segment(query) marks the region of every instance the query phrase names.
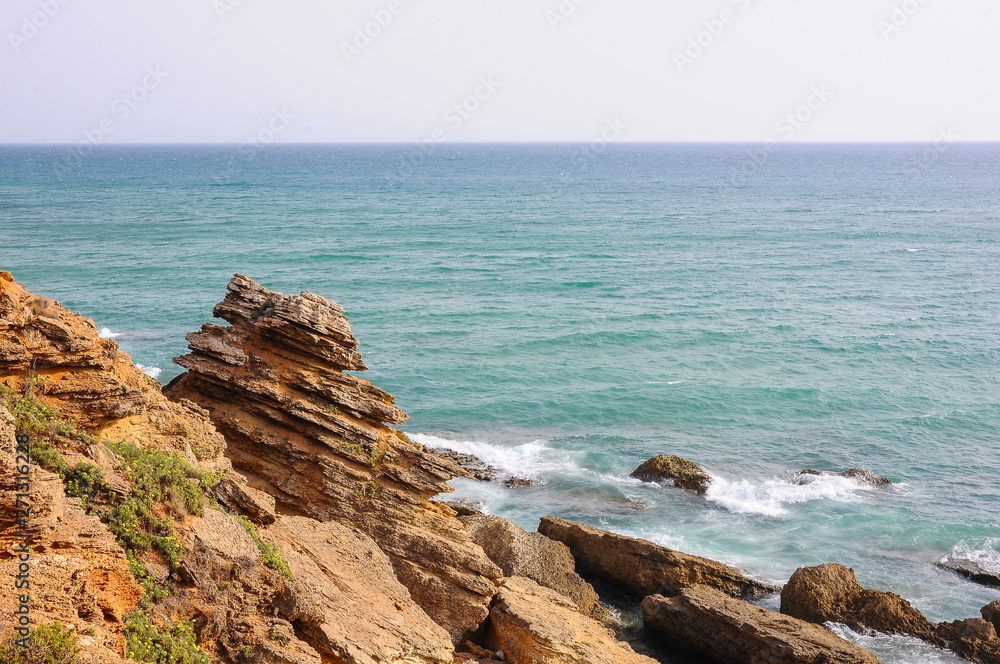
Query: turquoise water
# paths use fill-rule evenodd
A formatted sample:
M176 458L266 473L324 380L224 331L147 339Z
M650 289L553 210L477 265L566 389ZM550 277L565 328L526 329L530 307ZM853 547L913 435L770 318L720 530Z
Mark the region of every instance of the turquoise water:
M546 513L577 519L739 565L760 578L781 583L799 566L837 561L855 568L862 584L900 593L936 621L972 617L1000 591L975 585L932 564L946 555L971 555L1000 568L1000 341L1000 145L954 145L939 153L924 146L782 146L755 168L745 146L617 145L598 153L584 146L443 146L426 158L409 146L285 147L254 151L223 147L110 148L75 157L62 147L0 147L0 265L33 290L90 316L163 383L180 371L170 360L185 351L184 335L206 321L237 270L280 292L311 290L344 304L375 383L392 392L411 419L403 428L421 442L477 453L503 469L539 480L541 486L517 490L455 479L457 493L532 530ZM625 477L639 462L658 453L676 453L702 464L717 478L706 498ZM841 471L856 465L894 479L893 489L868 489L840 478L799 485L793 471L808 467ZM874 638L884 662L944 662L950 657L887 637Z

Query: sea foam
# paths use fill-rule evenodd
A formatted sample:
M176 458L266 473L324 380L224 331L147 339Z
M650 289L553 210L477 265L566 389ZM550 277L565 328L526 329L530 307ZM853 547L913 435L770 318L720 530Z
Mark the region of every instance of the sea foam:
M118 338L122 334L117 332L113 332L110 328L106 327L102 327L99 331L99 337L103 339L113 339Z
M136 367L143 371L146 375L154 379L158 379L159 375L161 374L162 370L161 368L153 366L145 366L136 362Z
M856 501L860 492L872 489L849 478L833 475L799 476L793 481L777 478L753 481L748 479L730 480L714 475L705 495L707 500L735 513L753 513L771 516L780 516L787 513L787 505L827 499L841 501Z
M465 454L470 454L508 474L537 479L540 473L552 465L552 461L545 459L545 452L552 450L543 439L516 445L501 445L483 442L448 439L425 433L407 433L408 437L415 442L437 450L446 449Z

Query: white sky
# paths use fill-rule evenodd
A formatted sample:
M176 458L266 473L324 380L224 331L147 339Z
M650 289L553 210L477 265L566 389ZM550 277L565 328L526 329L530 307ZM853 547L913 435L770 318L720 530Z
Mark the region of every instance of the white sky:
M3 0L0 13L0 142L148 142L244 142L250 134L278 142L417 141L431 136L450 141L588 141L609 130L624 141L929 141L948 128L962 140L1000 140L1000 2L986 0L516 0ZM365 48L346 58L343 49L378 11L398 10ZM680 69L674 56L720 15L730 21L700 36L706 47ZM786 114L799 110L799 120L778 126ZM145 74L148 67L166 74L161 82ZM812 97L813 109L804 108L814 88L830 95ZM482 78L499 84L492 92L477 82ZM471 111L447 113L464 100ZM896 6L899 29L888 33ZM570 16L555 24L561 5ZM478 87L481 99L467 99Z

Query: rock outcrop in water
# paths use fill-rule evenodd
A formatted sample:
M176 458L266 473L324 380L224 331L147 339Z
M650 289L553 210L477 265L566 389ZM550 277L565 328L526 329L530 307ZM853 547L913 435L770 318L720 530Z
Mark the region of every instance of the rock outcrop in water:
M777 588L750 578L733 568L711 560L678 552L649 542L604 531L582 524L552 517L546 517L541 520L538 531L544 535L567 545L575 558L578 568L583 574L617 584L638 598L656 594L672 596L678 594L683 588L700 584L712 587L734 597L758 597L777 592Z
M866 589L857 582L853 570L836 564L797 569L782 591L780 612L815 623L838 622L860 631L868 630L916 637L935 645L949 648L961 656L985 664L1000 664L1000 642L993 624L982 618L975 618L949 623L934 624L897 594ZM987 617L990 607L984 607L983 616Z
M870 471L858 468L852 468L845 471L839 472L822 471L813 469L806 469L799 471L799 475L808 475L812 476L827 475L839 476L855 480L857 482L877 487L889 486L894 483L888 478L878 476Z
M699 585L683 589L676 597L668 598L658 595L648 597L641 603L646 626L673 644L719 662L754 664L878 664L879 660L873 655L823 628L805 621L783 615L731 597L709 587Z
M699 494L705 494L711 481L711 477L703 468L692 462L677 456L669 455L660 455L647 460L634 470L630 475L644 481L651 481L672 480L677 487L687 489Z
M187 335L191 353L174 361L189 370L164 389L172 399L193 401L208 411L217 429L226 437L233 466L247 477L251 486L275 496L279 512L354 525L373 539L392 561L396 574L417 602L437 623L446 627L457 645L483 624L503 573L467 535L453 510L427 500L437 494L451 491L446 480L463 473L452 463L428 452L385 424L403 423L407 416L395 406L391 395L346 372L366 370L347 319L338 303L307 292L292 297L271 291L238 274L230 281L226 298L213 311L232 325L225 327L206 322L201 331Z
M957 573L976 583L992 587L1000 588L1000 569L991 568L978 561L964 558L957 558L949 556L938 563L939 566Z

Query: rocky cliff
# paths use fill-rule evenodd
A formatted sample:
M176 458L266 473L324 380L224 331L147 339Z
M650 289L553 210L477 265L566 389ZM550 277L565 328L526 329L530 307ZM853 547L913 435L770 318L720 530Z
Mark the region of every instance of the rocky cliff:
M351 524L370 536L389 557L397 575L419 605L459 643L483 624L503 573L463 529L453 510L427 500L438 493L452 491L445 482L463 472L451 463L429 453L386 424L401 424L407 416L393 404L393 396L346 372L365 370L355 337L340 304L308 292L290 296L270 291L238 274L228 284L228 293L213 313L230 323L229 327L209 323L187 337L191 353L174 361L189 370L164 389L172 399L189 400L203 406L229 443L228 452L236 469L247 477L251 486L276 496L279 512Z

